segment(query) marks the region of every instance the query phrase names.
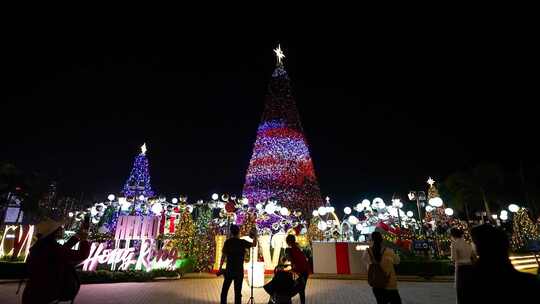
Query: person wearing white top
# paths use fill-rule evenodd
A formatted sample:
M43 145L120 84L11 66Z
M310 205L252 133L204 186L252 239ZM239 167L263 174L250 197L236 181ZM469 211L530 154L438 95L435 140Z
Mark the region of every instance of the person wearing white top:
M464 303L467 298L465 291L466 280L470 278L473 271L473 261L476 255L471 244L466 241L463 236L464 234L462 230L454 227L450 230L451 240L451 258L455 265L455 285L457 297L457 304Z

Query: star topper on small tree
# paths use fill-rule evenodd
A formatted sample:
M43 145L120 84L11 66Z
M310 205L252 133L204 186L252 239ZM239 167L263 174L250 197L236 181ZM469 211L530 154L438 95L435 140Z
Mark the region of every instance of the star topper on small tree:
M280 45L279 43L277 48L273 50L275 53L277 58L278 64L278 65L282 65L283 64L282 59L286 57L281 49Z
M141 147L141 154L144 155L146 154L147 148L145 143L143 143L143 145Z

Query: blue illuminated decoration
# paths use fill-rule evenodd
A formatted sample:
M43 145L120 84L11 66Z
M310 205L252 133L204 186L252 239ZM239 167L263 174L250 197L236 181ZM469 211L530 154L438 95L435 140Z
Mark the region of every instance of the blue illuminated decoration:
M150 181L149 166L148 158L146 156L146 145L141 146L141 153L136 156L130 175L124 186L123 190L123 194L127 197L138 197L142 195L146 198L153 197L154 193L151 187Z

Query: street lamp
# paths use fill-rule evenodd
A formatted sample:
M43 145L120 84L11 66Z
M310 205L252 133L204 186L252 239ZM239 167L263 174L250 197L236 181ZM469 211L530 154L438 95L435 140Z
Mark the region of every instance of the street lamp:
M402 206L403 208L403 203L401 203L401 201L398 195L396 194L394 194L392 200L392 206L396 208L397 208L398 225L401 231L401 218L400 213ZM401 233L398 234L398 239L401 239Z
M421 201L425 201L426 199L426 195L424 191L410 191L408 195L409 200L414 201L416 200L417 207L419 220L420 229L423 234L425 234L423 227L423 218L421 210Z

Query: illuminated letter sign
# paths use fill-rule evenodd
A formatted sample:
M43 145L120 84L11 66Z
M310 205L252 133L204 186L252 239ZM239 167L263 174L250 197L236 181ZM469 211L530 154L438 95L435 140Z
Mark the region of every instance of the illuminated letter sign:
M115 232L115 246L113 249L107 248L106 243L92 243L91 250L89 256L83 263L83 271L96 271L98 264L109 264L111 270L128 270L130 266L134 265L135 270L144 270L148 271L159 268L172 269L176 266L176 260L179 258L177 249L166 250L167 243L163 244L162 249L157 250L157 244L156 239L159 233L160 216L119 216L117 223L117 228ZM130 246L132 241L141 241L140 248L137 252L135 248ZM124 241L124 248L120 248L121 241Z

